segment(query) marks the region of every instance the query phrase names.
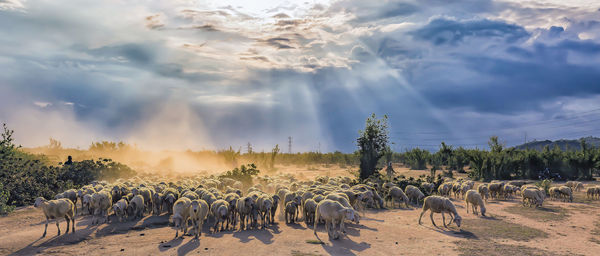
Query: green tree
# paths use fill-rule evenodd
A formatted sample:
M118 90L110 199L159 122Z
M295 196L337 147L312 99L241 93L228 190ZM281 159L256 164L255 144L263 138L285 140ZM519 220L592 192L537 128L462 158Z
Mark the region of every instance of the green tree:
M378 119L374 113L366 120L366 125L364 130L359 131L359 138L356 140L359 148L360 159L359 178L363 180L374 174L378 170L376 169L380 158L384 156L388 143L389 137L388 126L387 122L388 118L386 114L382 119Z

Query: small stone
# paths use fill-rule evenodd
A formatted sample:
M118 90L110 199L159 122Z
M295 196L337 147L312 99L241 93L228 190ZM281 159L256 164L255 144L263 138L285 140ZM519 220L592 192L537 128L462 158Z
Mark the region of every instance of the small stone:
M126 249L123 248L119 251L124 251Z
M396 246L398 243L399 242L395 242Z
M204 250L208 250L208 248L204 248Z
M142 233L141 232L140 236L144 236L146 234Z

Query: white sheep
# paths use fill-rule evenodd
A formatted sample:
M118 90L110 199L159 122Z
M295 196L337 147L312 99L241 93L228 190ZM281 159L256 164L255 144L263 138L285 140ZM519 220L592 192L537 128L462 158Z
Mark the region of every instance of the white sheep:
M392 209L395 205L395 202L398 201L403 201L408 209L409 208L410 208L409 204L409 200L405 193L398 187L393 187L389 189L388 195L388 199L391 200L392 204Z
M221 225L220 230L222 231L224 230L223 226L226 221L228 220L229 210L229 203L226 201L221 199L216 201L211 204L210 209L214 218L215 218L215 224L213 229L213 233L216 233L219 229L218 230L219 222Z
M263 229L267 227L267 223L268 223L272 222L269 220L271 215L271 211L273 206L273 201L271 197L265 194L259 198L257 202L257 206L258 206L262 224Z
M75 209L74 203L70 200L65 198L56 200L52 200L48 201L42 197L37 197L33 206L37 208L41 207L43 211L46 218L45 229L42 237L46 236L49 219L55 219L56 224L59 236L61 233L59 226L59 218L63 217L66 219L67 225L66 233L69 233L69 221L73 222L72 223L72 232L75 232L74 207Z
M246 229L247 221L249 219L252 212L253 207L255 206L255 202L253 198L249 196L248 196L240 198L237 202L236 209L236 210L240 218L240 230Z
M531 206L535 204L537 208L538 206L541 207L543 203L543 199L537 189L532 188L528 188L522 191L522 196L523 204L524 206L528 205Z
M419 200L420 200L426 196L416 187L412 185L408 185L405 189L405 193L406 195L409 199L409 201L414 201L418 205Z
M568 199L571 203L573 200L573 195L572 190L570 187L566 186L560 186L558 190L566 202Z
M143 218L143 216L145 208L145 204L144 199L142 195L136 195L131 199L127 208L128 210L128 215L132 217L133 217L133 219L139 218Z
M172 217L174 225L176 229L176 233L175 238L179 237L178 236L179 230L182 230L184 236L187 232L187 228L189 216L189 209L191 205L191 200L185 197L181 197L175 202L173 206L173 215Z
M190 210L189 216L192 221L193 228L196 240L201 234L201 230L204 222L207 216L209 211L209 207L207 203L203 200L199 199L191 201L191 202L189 210Z
M113 205L113 211L118 218L121 223L126 217L126 213L128 205L128 201L127 200L122 198L114 204Z
M99 192L92 194L91 203L91 207L93 210L92 224L98 224L99 222L98 217L105 218L106 223L109 221L108 214L112 204L112 197L109 191L104 190Z
M316 231L319 220L322 219L325 221L325 226L330 239L333 233L333 239L339 239L339 232L334 228L338 222L340 226L340 230L344 230L344 222L346 218L352 220L354 217L354 213L352 209L348 209L338 202L333 200L325 199L317 204L314 220L314 234L317 235Z
M478 187L478 192L485 201L487 202L487 201L489 197L489 190L487 184L480 184Z
M305 222L308 224L312 224L312 223L314 220L315 213L317 205L317 202L312 199L308 199L304 202L304 206Z
M472 208L472 212L476 214L477 216L477 207L479 206L481 213L482 216L485 216L486 209L481 196L476 190L470 190L466 191L465 199L467 214L469 209L469 204L471 204Z
M285 217L286 223L293 223L296 221L298 208L298 203L294 201L290 201L286 204L285 209Z
M445 222L445 218L444 213L448 213L451 218L449 224L454 221L459 228L461 224L462 218L457 212L455 207L453 203L447 198L439 196L429 196L425 198L421 214L420 215L418 223L421 225L421 219L423 215L427 210L431 210L430 218L433 225L437 227L433 219L433 213L441 213L442 215L444 227L448 228Z

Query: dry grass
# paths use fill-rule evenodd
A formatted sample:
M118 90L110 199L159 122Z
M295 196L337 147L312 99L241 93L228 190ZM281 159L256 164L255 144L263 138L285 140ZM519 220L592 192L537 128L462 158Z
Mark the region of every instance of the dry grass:
M558 255L554 253L549 251L518 245L513 245L503 244L495 242L483 242L471 240L465 240L456 242L460 255L478 255L495 256L518 255L544 256L549 255Z
M594 228L591 232L591 233L594 237L590 238L590 241L596 243L596 244L600 244L600 240L595 237L599 237L600 237L600 220L598 221L596 221L595 224Z
M301 252L296 250L292 250L291 253L292 256L319 256L320 254L313 253L307 252Z
M498 216L491 215L487 218L467 219L463 220L463 225L464 229L456 234L464 235L467 239L456 242L457 248L461 255L529 255L554 255L550 252L524 246L502 244L493 240L496 239L507 239L517 241L529 241L536 238L547 238L548 234L540 230L517 224L505 221Z
M314 239L310 239L305 241L307 242L305 243L314 244L323 244L325 243L319 240Z
M544 238L548 237L548 234L541 230L505 221L497 216L491 215L488 217L483 217L475 219L463 219L463 231L456 234L463 234L466 238L482 240L493 239L508 239L518 241L528 241L535 238Z
M517 214L530 219L542 222L549 221L559 221L564 219L568 217L567 210L563 208L555 206L545 206L537 208L535 207L525 207L519 204L517 205L513 205L505 208L504 210L510 213Z

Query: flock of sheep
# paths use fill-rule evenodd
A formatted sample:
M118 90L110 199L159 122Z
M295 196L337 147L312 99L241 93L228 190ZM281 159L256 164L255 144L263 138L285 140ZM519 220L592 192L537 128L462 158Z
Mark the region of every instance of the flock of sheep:
M433 213L441 213L444 227L453 222L460 228L462 219L450 197L465 199L466 211L485 216L486 211L485 204L489 198L509 198L521 195L524 206L541 206L546 196L545 191L534 185L519 181L482 183L474 189L475 182L468 180L448 180L437 187L432 183L421 183L422 190L410 184L403 190L394 183L377 180L371 180L363 184L352 185L352 180L347 177L333 177L319 176L313 181L297 181L291 176L283 175L274 177L259 177L251 188L244 189L241 182L228 178L196 177L174 182L165 182L158 178L118 180L114 184L102 181L87 185L78 190L71 189L57 195L55 200L36 198L35 207L41 207L46 217L45 237L49 219L55 219L60 236L59 219L63 217L67 220L67 234L70 222L75 233L75 217L77 213L77 201L81 206L80 214L92 214L92 224L108 221L111 210L119 222L142 218L147 214L160 215L164 213L170 216L176 230L175 238L187 234L189 226L196 239L200 236L203 225L209 218L212 222L212 232L265 228L274 223L277 208L288 224L304 220L307 226L312 225L316 236L318 224L324 223L330 239L337 239L346 232L345 225L346 220L358 224L360 220L360 212L367 208L384 208L390 204L403 203L406 207L423 202L422 210L418 221L420 225L423 214L428 211L433 225L437 226L433 219ZM581 182L569 182L563 186L548 189L550 198L573 201L573 191L584 189ZM588 198L600 199L600 187L587 187ZM448 224L444 214L448 214L450 218ZM438 195L432 195L436 190Z

